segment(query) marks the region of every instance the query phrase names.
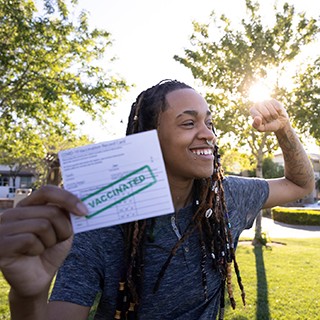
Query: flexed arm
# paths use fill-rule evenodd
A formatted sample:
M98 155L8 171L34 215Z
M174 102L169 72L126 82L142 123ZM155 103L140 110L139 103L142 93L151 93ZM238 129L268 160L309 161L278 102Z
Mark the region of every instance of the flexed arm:
M290 123L288 115L281 103L274 99L255 104L250 110L253 120L253 127L261 132L274 132L278 140L279 145L283 153L284 161L285 177L278 179L271 179L267 180L269 184L270 193L264 207L267 208L297 200L311 193L314 187L314 172L310 161L298 137Z

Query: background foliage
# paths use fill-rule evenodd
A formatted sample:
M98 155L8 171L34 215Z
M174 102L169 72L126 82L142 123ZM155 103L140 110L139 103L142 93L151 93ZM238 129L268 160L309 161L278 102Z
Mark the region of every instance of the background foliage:
M300 130L311 134L320 141L318 120L320 107L319 103L320 77L319 68L320 54L306 66L296 65L301 53L308 48L309 44L316 42L319 38L319 23L316 18L307 17L305 13L296 13L294 6L285 3L282 8L274 8L274 21L267 24L260 9L259 3L247 0L246 4L247 14L236 27L225 15L218 17L213 11L209 24L194 23L194 32L190 38L190 48L185 49L183 57L176 55L175 59L191 70L194 78L199 80L204 87L206 98L212 109L215 123L221 137L228 136L235 142L237 147L249 145L251 153L256 161L256 176L262 176L262 163L263 157L278 147L273 136L266 133L257 133L248 122L249 110L253 102L250 98L250 90L254 84L262 80L271 83L271 96L283 102L289 111L293 121ZM289 88L289 81L294 86ZM292 76L291 70L296 70Z
M320 226L320 205L319 209L301 208L293 208L279 207L275 207L271 209L272 217L275 221L282 222L293 225L301 225Z
M54 136L69 142L77 140L76 125L70 116L78 109L84 111L87 116L95 119L101 117L128 87L124 80L114 74L109 70L114 57L109 57L107 66L102 67L96 62L108 53L108 49L112 44L108 31L88 28L87 13L83 12L75 17L76 1L53 1L48 0L35 2L28 0L0 0L0 137L0 146L1 162L6 165L16 161L25 165L40 159L44 159L49 151L47 147L49 141Z
M204 88L206 100L211 106L214 121L220 135L234 142L234 147L240 147L249 146L251 156L255 159L255 172L257 177L263 177L263 158L278 148L275 135L266 132L260 133L253 129L248 120L253 102L250 95L253 85L263 81L270 85L270 96L282 102L290 114L293 124L303 132L311 135L320 141L319 121L320 107L319 101L320 83L320 54L304 66L299 62L300 54L319 39L320 31L318 18L308 17L304 12L296 13L294 6L285 3L281 9L274 5L274 21L267 23L263 18L259 3L255 1L246 0L246 15L236 27L226 15L218 16L212 11L210 22L206 24L194 22L194 31L190 38L190 48L184 49L184 56L175 55L174 59L190 69L195 79L199 81ZM256 218L256 233L255 242L259 244L261 236L261 222L262 212ZM289 82L290 70L295 70ZM266 98L261 96L260 101Z

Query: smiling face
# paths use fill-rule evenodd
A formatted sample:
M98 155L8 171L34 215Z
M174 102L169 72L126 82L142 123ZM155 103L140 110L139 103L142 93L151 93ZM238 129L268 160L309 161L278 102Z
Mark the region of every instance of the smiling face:
M216 138L212 131L213 128L211 114L204 98L192 89L180 89L168 93L166 97L168 108L159 115L158 129L158 134L167 172L169 178L188 180L196 178L203 178L211 176L213 171L213 148L207 144L206 139L214 144L216 140Z

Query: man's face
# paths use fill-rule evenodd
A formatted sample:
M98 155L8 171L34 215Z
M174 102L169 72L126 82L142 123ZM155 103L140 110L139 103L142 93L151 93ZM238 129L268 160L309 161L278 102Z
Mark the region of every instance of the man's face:
M167 94L166 99L169 107L159 115L158 134L167 172L169 178L180 179L187 179L202 178L211 176L213 171L213 150L205 140L211 141L214 145L216 139L212 131L212 119L206 102L201 95L192 89L180 89Z

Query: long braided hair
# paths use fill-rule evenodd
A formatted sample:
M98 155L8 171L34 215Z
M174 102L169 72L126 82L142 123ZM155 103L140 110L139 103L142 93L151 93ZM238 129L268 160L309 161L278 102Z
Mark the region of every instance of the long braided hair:
M195 204L195 212L191 221L185 232L177 242L160 271L154 287L155 293L160 285L167 268L178 249L193 232L198 231L199 233L202 258L200 262L204 295L207 300L207 283L206 272L204 267L208 254L210 254L213 267L221 274L221 295L219 320L224 318L224 295L226 287L232 308L235 308L231 279L231 267L233 262L244 305L245 303L245 294L235 256L235 250L230 230L231 226L229 222L222 183L223 175L217 145L214 149L214 171L211 177L204 179L196 179L194 184ZM144 260L143 254L144 243L147 236L147 224L146 219L124 224L125 246L125 266L119 284L115 319L138 319L138 310L141 284L142 284ZM181 89L194 89L185 83L174 80L164 80L156 85L142 92L132 105L127 127L126 135L132 134L157 128L159 114L165 111L168 106L166 99L167 94L173 91ZM151 230L154 223L154 217L150 225ZM148 237L153 236L152 232L148 232Z

